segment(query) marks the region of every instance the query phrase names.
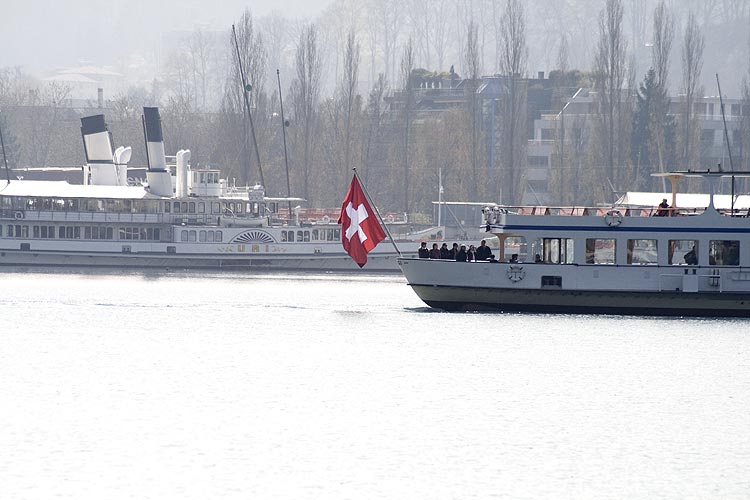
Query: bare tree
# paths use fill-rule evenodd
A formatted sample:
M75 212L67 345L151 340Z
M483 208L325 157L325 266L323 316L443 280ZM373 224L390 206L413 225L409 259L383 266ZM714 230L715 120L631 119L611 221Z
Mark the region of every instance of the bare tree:
M595 188L599 190L597 194L603 198L608 191L607 187L616 189L624 180L624 153L622 145L622 135L624 109L623 108L623 85L626 79L626 42L622 32L623 10L621 0L607 0L605 9L599 15L599 39L594 69L597 94L598 114L602 150L599 157L603 170L604 178L599 178Z
M503 202L515 204L519 204L523 197L523 171L525 144L527 139L525 110L526 96L526 88L521 79L525 77L527 56L525 15L523 5L520 0L507 0L505 10L501 20L499 66L501 74L505 76L508 86L508 96L504 109L503 141L504 153L504 172L499 178Z
M355 114L359 115L359 109L355 109L355 105L357 96L357 86L359 73L360 53L360 46L356 38L353 28L349 33L347 37L344 53L344 71L340 89L344 110L344 119L345 123L344 138L344 171L342 177L341 186L342 192L345 192L349 176L349 171L352 167L352 158L351 154L352 144L352 133L353 123L356 118Z
M297 133L297 137L302 143L301 159L303 196L313 203L312 175L314 140L317 116L316 110L320 95L321 69L321 57L318 47L318 36L316 26L312 24L303 27L296 51L296 77L292 85L292 105L297 123L301 124L301 138Z
M466 100L467 106L466 113L470 152L471 170L469 193L470 199L477 199L480 193L479 186L480 173L479 168L479 136L481 113L477 92L480 82L480 58L478 40L478 26L473 20L468 22L466 43L464 58L466 66Z
M671 51L674 35L674 19L667 7L665 1L661 0L654 11L653 22L652 66L655 72L656 91L653 100L652 132L654 136L651 142L651 151L656 156L659 166L659 172L665 172L665 158L666 154L665 133L665 127L667 123L669 110L669 84L668 77ZM662 177L662 189L666 190L665 181Z
M401 74L403 98L404 103L402 113L404 135L403 160L403 187L404 191L403 206L403 211L408 214L410 206L409 189L410 173L410 136L415 104L415 91L413 83L414 56L412 40L410 38L404 49L401 61Z
M684 34L682 52L682 89L685 95L683 118L683 164L685 168L690 168L697 160L694 134L697 128L695 124L694 108L697 97L701 93L700 84L700 78L703 65L704 37L701 30L696 21L694 14L690 12Z

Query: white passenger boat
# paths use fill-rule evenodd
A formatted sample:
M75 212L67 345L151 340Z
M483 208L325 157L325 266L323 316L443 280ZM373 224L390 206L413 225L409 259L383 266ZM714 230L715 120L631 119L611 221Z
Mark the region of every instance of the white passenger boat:
M721 177L749 175L690 171L669 173L673 186L672 208L660 213L652 207L621 205L595 209L534 207L496 207L484 210L487 231L501 239L496 261L466 263L402 257L398 262L408 283L428 306L449 310L479 310L696 316L750 316L750 220L747 207L733 203L717 208L713 193ZM680 208L676 185L684 177L699 177L707 181L710 193L705 207ZM515 255L508 255L507 248L514 248Z
M282 220L281 213L291 200L296 203L304 200L266 197L261 186L240 190L230 188L215 168L190 169L190 151L180 150L169 165L165 154L158 108L144 108L144 119L149 165L146 185L128 185L127 172L130 148L120 147L113 151L111 139L103 115L82 118L82 128L86 165L82 168L83 184L77 185L62 181L0 180L0 265L53 265L184 268L353 270L359 269L342 248L340 227L334 218L324 217L315 221L304 221L293 215ZM398 270L396 259L398 254L392 245L381 244L370 253L366 271ZM416 255L418 242L404 235L397 244L405 255Z

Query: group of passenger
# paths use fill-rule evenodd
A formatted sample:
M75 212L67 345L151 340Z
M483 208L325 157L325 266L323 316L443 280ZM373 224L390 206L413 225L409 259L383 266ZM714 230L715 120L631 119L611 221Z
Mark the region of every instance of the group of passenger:
M467 246L454 243L449 249L447 243L443 243L439 248L437 243L433 243L432 248L428 250L426 242L422 242L418 252L419 258L440 260L452 260L460 262L494 261L495 257L491 250L486 244L486 240L482 240L479 247L472 245Z

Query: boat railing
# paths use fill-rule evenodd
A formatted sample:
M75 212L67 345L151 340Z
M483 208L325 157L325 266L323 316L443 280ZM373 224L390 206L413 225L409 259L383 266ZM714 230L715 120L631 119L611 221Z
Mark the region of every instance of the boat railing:
M612 205L592 207L584 206L502 206L488 207L484 211L498 214L521 215L527 216L531 215L546 216L599 216L603 217L614 211L619 212L621 216L626 217L682 216L691 215L697 215L705 212L705 208L701 207L670 208L664 209L657 207ZM750 210L735 211L733 216L750 216ZM730 215L730 211L726 211L725 215Z

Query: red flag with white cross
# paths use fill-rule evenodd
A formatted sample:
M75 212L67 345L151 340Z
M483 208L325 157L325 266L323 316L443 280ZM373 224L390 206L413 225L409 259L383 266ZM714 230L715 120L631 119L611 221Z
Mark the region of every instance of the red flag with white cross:
M342 242L344 248L361 269L367 261L367 254L381 241L387 236L377 219L375 212L368 202L356 175L352 179L350 187L342 204L340 217L338 223L342 225Z

